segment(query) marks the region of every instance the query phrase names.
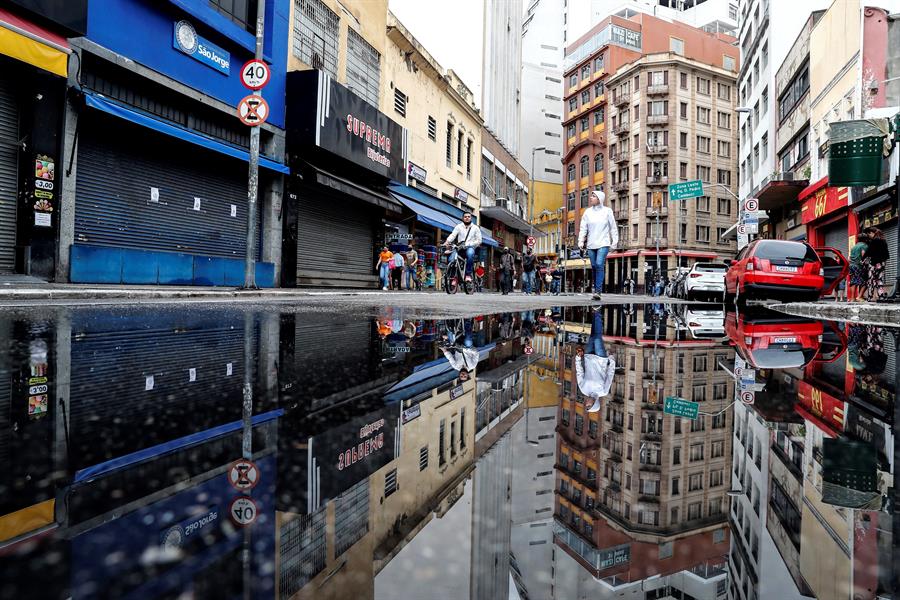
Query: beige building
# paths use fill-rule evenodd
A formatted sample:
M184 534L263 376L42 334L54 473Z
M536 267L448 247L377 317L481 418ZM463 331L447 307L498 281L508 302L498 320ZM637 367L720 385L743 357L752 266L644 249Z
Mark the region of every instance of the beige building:
M482 119L475 105L473 93L452 70L445 70L393 14L388 12L385 63L385 93L382 98L381 110L408 130L409 184L458 208L478 212L481 168L480 156Z
M688 59L672 51L645 55L621 68L606 81L611 99L607 141L609 160L606 190L620 229L620 250L610 254L608 285L615 287L629 274L641 285L657 266L657 244L661 271L670 275L676 266L731 256L735 249L734 242L722 240L721 236L734 221L738 210L734 194L737 184L737 131L734 110L736 72ZM704 181L704 195L690 200L668 202L669 184L695 179ZM589 171L586 162L581 171Z

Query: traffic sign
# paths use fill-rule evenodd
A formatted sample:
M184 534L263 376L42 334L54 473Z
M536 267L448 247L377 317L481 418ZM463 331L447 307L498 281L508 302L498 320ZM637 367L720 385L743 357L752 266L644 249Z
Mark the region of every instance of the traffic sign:
M745 201L744 208L745 212L750 213L754 213L758 210L759 206L759 201L755 198L750 198Z
M258 467L250 460L241 459L233 462L229 467L228 474L228 481L237 491L247 491L252 489L259 483L260 473Z
M261 97L257 95L248 95L240 101L238 108L238 115L241 122L248 126L258 126L262 124L266 121L269 114L269 107L266 101Z
M738 226L738 234L743 235L758 234L758 224L742 224Z
M698 179L679 183L669 184L668 189L670 201L688 199L701 196L703 195L703 186L702 181Z
M237 496L231 503L229 507L229 516L234 523L239 526L244 526L251 525L256 519L258 515L258 507L252 498L245 496Z
M664 404L664 413L679 417L684 417L694 420L699 417L699 403L694 402L680 398L671 396L665 397Z
M754 404L755 395L753 391L745 390L740 392L740 399L744 404L749 405Z
M244 86L252 90L258 90L264 87L269 82L271 74L270 68L263 60L251 59L244 64L241 70L241 81Z
M527 237L527 245L530 247L534 247L536 243L536 239L532 236Z
M524 348L524 352L526 355L530 355L534 353L534 348L531 346L525 346Z

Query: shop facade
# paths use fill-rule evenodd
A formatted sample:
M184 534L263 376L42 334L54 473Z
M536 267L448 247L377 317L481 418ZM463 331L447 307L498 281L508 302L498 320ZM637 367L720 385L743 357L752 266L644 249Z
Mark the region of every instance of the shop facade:
M828 176L806 187L799 195L801 206L801 220L806 225L808 242L813 248L828 247L836 249L847 258L859 230L857 215L851 208L849 187L828 186Z
M898 221L898 188L897 183L892 183L877 188L863 195L858 203L853 205L853 210L856 215L860 232L868 227L876 227L884 233L889 252L889 257L885 267L884 281L889 292L891 286L896 280L898 272Z
M250 130L235 117L236 105L249 91L240 83L240 66L255 54L255 16L247 11L226 15L210 5L179 3L149 4L135 0L90 4L86 37L73 41L79 69L70 76L71 93L67 104L61 194L75 201L65 203L60 212L59 256L56 279L80 283L210 285L242 285L247 247L248 208L247 189ZM271 65L272 77L262 93L269 105L269 117L261 128L260 187L254 244L256 283L261 287L277 286L281 255L280 209L284 175L289 172L284 162L284 100L288 23L282 16L290 9L287 0L268 3L263 57ZM122 29L136 33L122 37Z

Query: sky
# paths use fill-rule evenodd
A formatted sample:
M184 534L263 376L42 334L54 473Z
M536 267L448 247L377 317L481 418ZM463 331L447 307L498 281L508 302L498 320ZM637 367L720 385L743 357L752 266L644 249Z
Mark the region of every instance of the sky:
M473 92L477 106L481 106L482 55L483 41L483 0L389 0L389 8L399 20L439 63L446 70L453 69Z

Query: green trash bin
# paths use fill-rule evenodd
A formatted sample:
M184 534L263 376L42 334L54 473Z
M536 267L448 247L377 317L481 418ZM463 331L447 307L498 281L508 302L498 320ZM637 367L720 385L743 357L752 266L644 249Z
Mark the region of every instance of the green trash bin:
M871 119L830 123L828 159L829 186L873 186L882 183L883 168L882 161L885 154L885 139L889 130L887 119Z

